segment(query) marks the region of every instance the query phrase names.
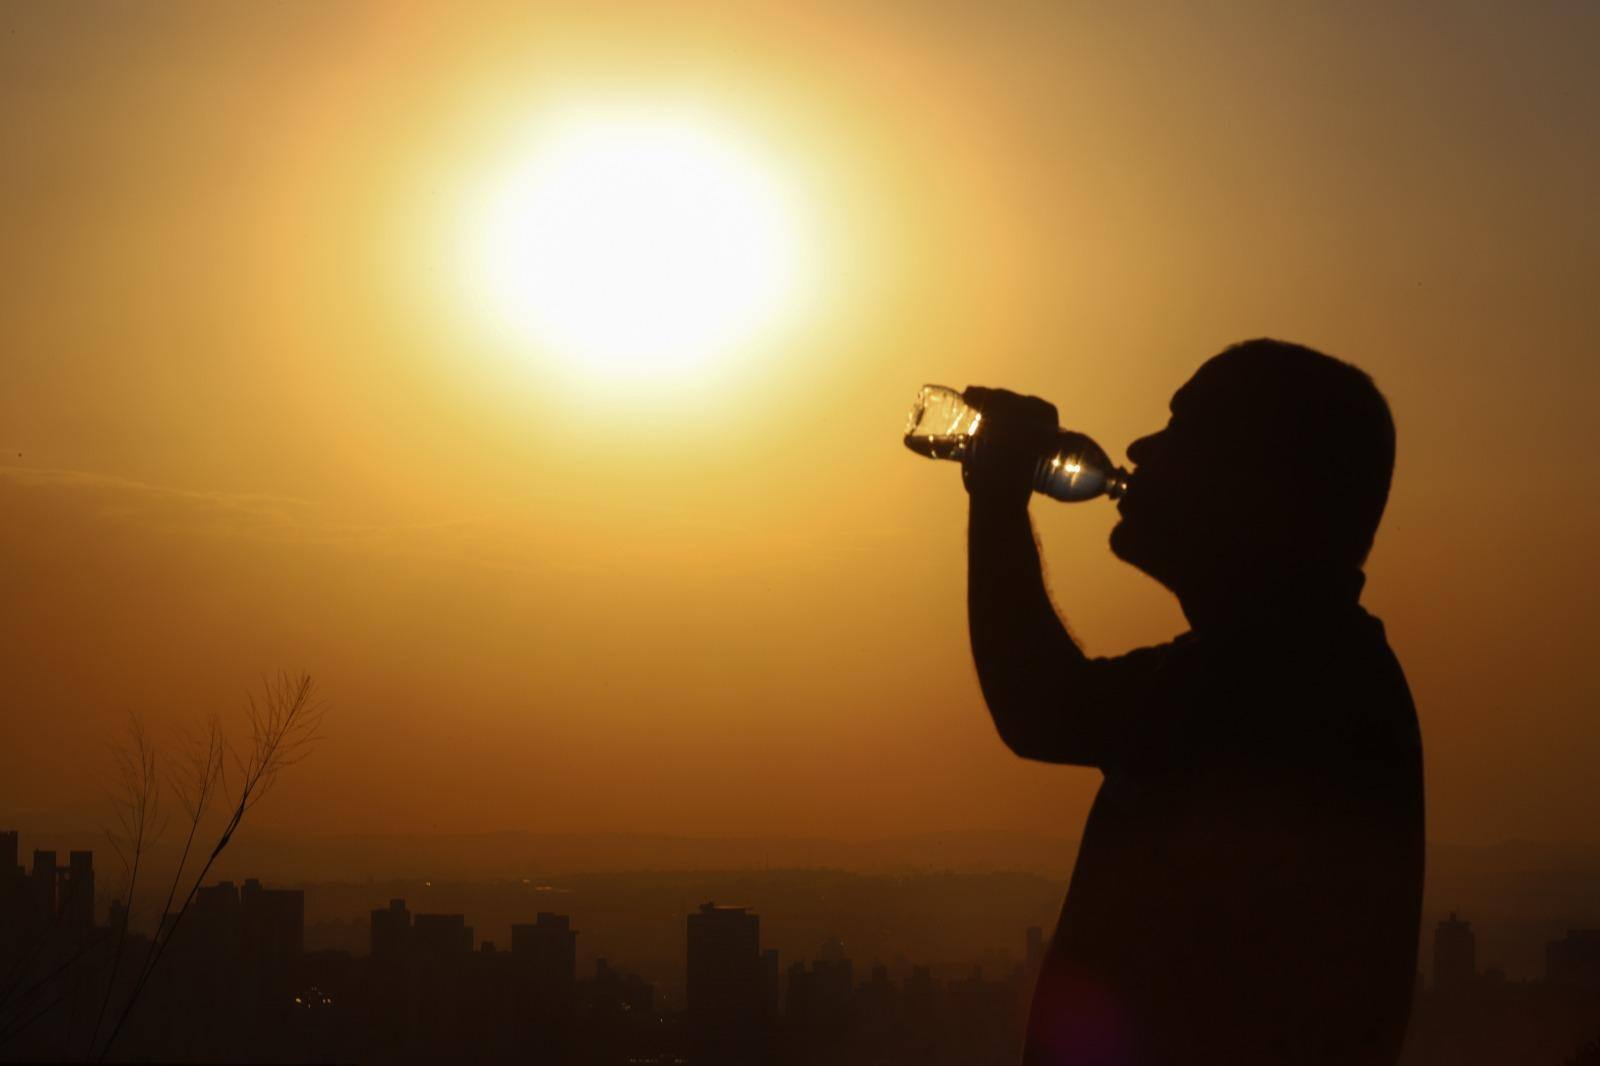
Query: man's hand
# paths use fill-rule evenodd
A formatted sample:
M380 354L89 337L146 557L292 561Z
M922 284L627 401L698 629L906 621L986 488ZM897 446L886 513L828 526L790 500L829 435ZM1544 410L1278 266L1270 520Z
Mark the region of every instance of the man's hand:
M1021 395L1007 390L970 386L962 393L967 403L981 412L982 418L974 444L963 466L963 480L974 506L1025 509L1031 494L1037 465L1059 429L1057 411L1053 405L1037 397Z

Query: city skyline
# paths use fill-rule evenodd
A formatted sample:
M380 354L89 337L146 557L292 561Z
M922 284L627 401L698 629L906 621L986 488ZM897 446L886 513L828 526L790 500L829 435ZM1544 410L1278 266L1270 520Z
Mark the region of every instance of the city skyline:
M422 917L426 943L469 951L492 947L539 952L593 962L575 951L578 933L567 916L550 909L576 892L581 895L607 883L659 884L679 896L718 884L761 897L763 878L824 879L820 882L902 885L918 879L984 883L986 879L1020 879L1047 889L1032 904L1045 917L1028 929L1024 960L1035 959L1054 916L1054 878L1019 871L930 869L872 874L831 867L765 867L755 868L620 869L612 872L574 871L552 876L557 884L534 883L533 879L452 877L440 881L373 876L337 883L275 879L276 890L257 876L221 876L196 891L196 903L212 906L254 897L267 925L288 923L300 930L290 943L283 934L266 935L266 940L289 945L278 950L299 953L308 922L331 934L349 916L367 919L360 938L370 954L392 957L403 953L416 917ZM1459 905L1432 904L1426 908L1418 975L1436 983L1442 968L1446 984L1465 982L1486 974L1500 981L1552 980L1558 970L1590 980L1600 913L1587 906L1590 891L1582 887L1570 898L1581 902L1558 918L1549 911L1516 927L1565 930L1563 939L1541 941L1536 963L1508 969L1502 954L1508 933L1500 932L1491 951L1481 956L1476 948L1483 925L1458 917ZM103 914L112 928L120 925L127 873L95 888L94 849L71 849L63 866L58 848L32 848L32 869L23 863L22 830L0 830L0 874L24 893L10 904L50 914L59 926L76 933L96 926L90 915ZM411 911L403 898L389 896L382 906L363 910L348 899L383 892L386 885L455 901L458 892L479 889L498 892L491 905L498 918L486 929L467 923L466 911ZM752 950L760 961L759 915L747 906L707 901L687 913L692 939L696 921L743 928L730 942ZM836 930L825 925L809 935L824 946L816 953L799 952L801 958L828 958L844 949ZM136 896L131 930L149 933L161 925ZM1491 893L1474 897L1478 906L1501 918L1515 911ZM335 889L345 902L323 902L308 917L305 896ZM965 949L1003 961L1010 957L1003 948ZM349 946L327 943L304 950L350 951ZM1472 877L1505 881L1507 871L1490 876L1478 868ZM855 912L852 919L872 923L877 914ZM506 888L518 898L537 902L507 903ZM250 868L253 857L234 857L241 868ZM945 957L941 965L965 965L961 960ZM508 906L523 918L502 916ZM1529 887L1517 887L1512 894L1528 895Z
M679 916L684 935L677 1001L652 981L598 956L589 977L581 976L571 916L546 910L512 926L506 945L473 935L472 914L414 911L399 897L367 914L368 952L307 948L304 890L269 887L249 877L240 886L227 879L200 887L188 929L129 1031L128 1044L144 1053L234 1055L249 1041L269 1040L289 1060L335 1052L381 1059L433 1052L500 1056L532 1053L535 1061L622 1062L660 1054L706 1063L743 1061L750 1054L781 1062L851 1061L854 1055L921 1055L924 1061L995 1062L1015 1052L1033 978L1043 957L1046 929L1034 925L1022 931L1020 956L988 972L981 962L939 976L930 965L901 958L856 960L844 942L831 934L808 956L791 959L763 944L758 910L706 900ZM1451 913L1428 930L1433 969L1416 987L1418 1017L1402 1063L1491 1062L1494 1048L1527 1048L1534 1057L1575 1046L1600 1019L1591 1006L1600 985L1600 929L1573 929L1545 945L1546 967L1541 979L1516 981L1480 964L1471 916ZM116 932L121 903L113 902L103 927L77 903L72 887L93 876L93 855L81 850L62 868L51 849L34 849L31 870L16 862L19 833L0 830L0 929L7 952L42 929L61 948L80 941L105 945ZM92 952L68 958L61 1003L18 1030L12 1027L37 1004L25 991L20 1011L9 992L0 1012L7 1041L0 1054L79 1046L79 998L96 987L106 957ZM211 1005L205 1017L184 1021L197 994Z
M0 116L28 138L0 179L10 223L1 261L8 383L0 401L0 550L12 575L0 655L10 681L0 764L0 811L95 817L102 737L140 710L162 742L214 711L230 720L255 677L309 669L336 706L314 766L259 811L260 828L881 836L943 829L1073 835L1099 782L1093 771L1019 764L993 734L972 675L959 596L965 500L955 473L899 446L906 406L923 383L1003 385L1044 396L1113 455L1165 422L1170 395L1207 356L1263 333L1309 343L1370 370L1396 414L1399 465L1364 590L1412 681L1425 741L1430 838L1472 844L1518 839L1600 842L1583 802L1599 741L1587 648L1598 623L1589 547L1600 533L1593 441L1593 313L1582 281L1599 270L1593 198L1600 82L1582 46L1600 28L1585 4L1516 12L1475 5L1453 18L1246 3L1209 16L1177 9L1083 11L1018 4L924 16L907 6L766 4L736 13L722 5L621 6L614 20L555 5L464 14L376 5L157 13L36 4L9 15ZM456 242L521 129L571 102L615 100L712 113L806 211L826 286L803 322L645 397L581 380L540 344L483 337ZM1163 641L1185 628L1171 597L1106 551L1112 507L1036 504L1047 564L1074 631L1096 655ZM841 788L769 788L774 772L807 783L823 772Z

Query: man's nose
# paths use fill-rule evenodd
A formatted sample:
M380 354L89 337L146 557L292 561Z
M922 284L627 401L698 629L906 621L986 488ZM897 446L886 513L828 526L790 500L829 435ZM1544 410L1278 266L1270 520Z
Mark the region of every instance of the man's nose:
M1156 434L1152 434L1137 439L1128 445L1126 451L1129 459L1136 465L1147 462L1153 449Z

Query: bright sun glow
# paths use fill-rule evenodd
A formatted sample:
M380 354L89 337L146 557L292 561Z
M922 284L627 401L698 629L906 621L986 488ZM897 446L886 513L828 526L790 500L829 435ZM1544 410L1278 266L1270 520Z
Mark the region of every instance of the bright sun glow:
M598 109L571 113L540 128L529 149L488 197L476 237L481 292L492 315L552 354L580 365L585 374L654 378L685 374L763 332L794 306L803 266L801 231L791 202L769 166L748 153L742 140L703 116L649 110Z

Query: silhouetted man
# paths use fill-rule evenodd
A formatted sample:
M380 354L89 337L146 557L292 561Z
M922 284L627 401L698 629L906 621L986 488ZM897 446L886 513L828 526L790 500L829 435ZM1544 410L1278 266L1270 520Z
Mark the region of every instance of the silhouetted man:
M1126 1064L1393 1064L1402 1043L1414 980L1423 866L1423 810L1420 742L1410 693L1380 623L1358 605L1364 562L1388 495L1395 437L1387 403L1364 372L1308 348L1257 339L1209 359L1173 398L1167 427L1128 446L1135 468L1111 538L1112 551L1174 592L1192 629L1171 642L1111 658L1086 658L1048 600L1027 510L1034 460L1057 427L1056 411L1040 399L975 388L966 395L984 412L984 429L964 474L970 498L969 611L972 646L982 690L1002 740L1023 758L1096 767L1103 772L1062 913L1035 990L1024 1060L1031 1066Z

